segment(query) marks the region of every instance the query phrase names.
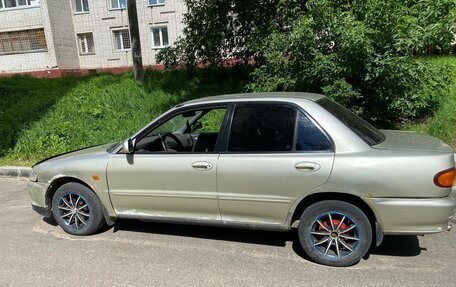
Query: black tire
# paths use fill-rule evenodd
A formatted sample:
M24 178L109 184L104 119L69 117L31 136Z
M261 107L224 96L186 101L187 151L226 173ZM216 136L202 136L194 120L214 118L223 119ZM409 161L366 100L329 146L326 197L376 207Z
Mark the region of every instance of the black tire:
M52 211L56 221L64 231L70 234L80 236L93 234L101 228L105 222L100 201L93 191L81 184L77 183L66 183L59 188L54 195L52 201Z
M372 242L372 229L368 218L359 208L352 204L346 202L334 200L325 200L313 204L306 208L301 217L298 228L298 234L300 243L303 249L308 256L317 263L325 265L341 267L350 266L360 261L367 254Z

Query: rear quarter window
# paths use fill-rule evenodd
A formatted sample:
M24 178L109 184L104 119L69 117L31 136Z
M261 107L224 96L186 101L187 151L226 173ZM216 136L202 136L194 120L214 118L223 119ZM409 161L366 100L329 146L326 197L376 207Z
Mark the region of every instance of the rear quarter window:
M331 144L326 136L303 112L299 112L298 115L297 131L296 142L296 151L327 151L331 150Z

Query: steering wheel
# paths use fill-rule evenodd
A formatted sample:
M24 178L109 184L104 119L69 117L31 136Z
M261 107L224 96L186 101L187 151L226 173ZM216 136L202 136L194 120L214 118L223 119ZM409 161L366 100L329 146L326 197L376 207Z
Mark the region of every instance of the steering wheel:
M166 138L169 137L173 139L177 145L178 149L182 151L183 149L184 151L184 146L178 137L172 133L165 133L165 134L161 136L162 145L165 152L168 152L169 148L166 142Z

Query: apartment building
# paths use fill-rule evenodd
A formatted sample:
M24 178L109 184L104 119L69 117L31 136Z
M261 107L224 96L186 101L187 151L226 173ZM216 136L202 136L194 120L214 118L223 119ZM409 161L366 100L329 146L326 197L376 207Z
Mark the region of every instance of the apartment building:
M67 72L95 70L108 70L124 69L132 66L131 46L126 7L126 0L0 0L0 75L5 74L31 72L39 72L58 75ZM186 8L182 0L135 0L137 4L139 26L143 60L144 66L152 66L156 64L155 56L159 50L173 43L182 32L183 26L182 21Z

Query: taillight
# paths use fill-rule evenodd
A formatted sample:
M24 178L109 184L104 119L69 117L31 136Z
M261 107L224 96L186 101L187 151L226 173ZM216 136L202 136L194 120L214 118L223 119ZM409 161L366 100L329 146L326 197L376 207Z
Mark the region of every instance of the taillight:
M456 172L456 171L454 167L440 172L435 175L434 180L434 184L438 186L439 187L445 188L449 188L453 186L455 184Z

